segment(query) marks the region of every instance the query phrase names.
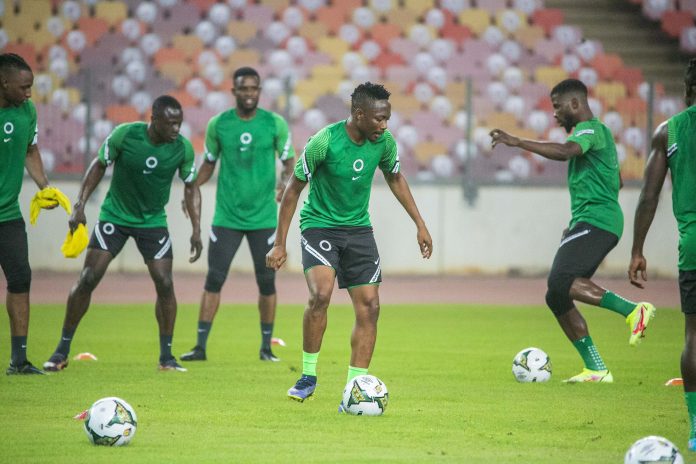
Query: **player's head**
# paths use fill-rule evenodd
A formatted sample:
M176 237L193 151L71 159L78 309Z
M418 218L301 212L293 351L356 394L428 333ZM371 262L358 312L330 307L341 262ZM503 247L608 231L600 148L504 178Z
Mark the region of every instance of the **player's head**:
M261 88L260 83L260 75L256 70L250 67L241 67L234 72L233 77L233 84L232 93L236 100L236 107L240 113L251 113L256 109L259 101Z
M31 89L34 77L31 68L21 56L13 53L0 54L0 106L19 106L26 100L31 97Z
M686 71L684 79L685 89L685 102L687 106L692 106L696 101L696 58L692 58L689 63Z
M558 123L569 133L577 123L588 118L588 113L592 117L587 100L588 90L584 83L576 79L566 79L555 86L551 91L550 95L554 110L554 116Z
M177 139L183 119L183 111L181 105L177 99L168 95L164 95L155 99L152 105L152 111L150 128L151 134L156 139L155 142L171 142Z
M384 132L387 128L387 123L391 116L391 105L388 101L390 94L382 85L366 82L355 88L351 96L351 119L362 136L373 142L377 140Z

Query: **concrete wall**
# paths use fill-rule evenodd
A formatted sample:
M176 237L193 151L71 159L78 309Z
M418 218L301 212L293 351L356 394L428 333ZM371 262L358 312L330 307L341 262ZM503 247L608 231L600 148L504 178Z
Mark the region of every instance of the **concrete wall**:
M549 268L562 232L569 220L569 198L566 188L482 187L474 207L468 205L459 186L413 185L412 190L434 240L434 255L429 261L421 259L416 241L415 227L379 175L372 192L371 215L385 273L452 274L470 273L499 275L509 273L528 275L544 274ZM63 210L42 211L36 226L28 226L31 265L36 270L80 270L84 255L76 259L64 259L59 248L67 232L67 216ZM207 236L214 208L215 190L214 182L202 187L203 207L202 227L205 250L198 263L188 264L190 227L180 208L184 185L176 179L167 212L174 245L175 269L181 271L206 272ZM672 215L670 189L666 188L645 248L651 276L676 277L677 239L676 224ZM633 225L633 215L639 192L636 188L625 188L619 197L625 216L625 232L619 244L610 254L598 272L602 275L624 276L629 262ZM142 271L145 267L134 243L129 241L123 251L112 264L111 270ZM288 240L288 270L301 273L301 257L296 213ZM109 185L109 179L105 178L86 209L89 229L98 217L99 207ZM245 241L233 263L232 270L251 271L253 266ZM27 222L30 199L36 191L35 184L27 179L19 198ZM74 201L79 187L78 182L55 182L57 186Z

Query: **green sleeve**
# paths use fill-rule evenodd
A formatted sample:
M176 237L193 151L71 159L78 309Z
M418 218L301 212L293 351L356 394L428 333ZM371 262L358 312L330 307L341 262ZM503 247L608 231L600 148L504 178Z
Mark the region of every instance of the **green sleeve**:
M214 163L219 159L220 153L220 144L217 135L217 124L221 114L219 114L211 118L207 126L205 140L204 153L204 157L206 160Z
M98 156L99 160L103 165L108 166L112 164L117 159L120 154L123 140L128 132L130 127L130 123L122 124L116 127L103 143L98 152Z
M194 150L190 141L184 137L180 136L184 146L184 159L179 167L179 178L186 183L192 183L197 178L197 172L195 164L195 155Z
M588 121L583 121L576 125L574 132L566 140L579 144L584 155L592 146L596 144L597 138L600 134L596 134L595 127Z
M384 135L385 139L385 149L379 164L380 169L386 174L389 173L395 174L400 172L400 164L397 145L390 131L387 130Z
M284 118L276 113L271 113L275 121L276 130L275 145L275 149L281 161L294 158L295 152L292 142L291 134L287 123Z
M297 178L303 181L307 182L311 181L311 177L326 157L330 138L330 134L328 127L321 130L309 139L301 157L298 160L295 167L294 173Z
M28 146L36 145L38 142L37 114L35 106L31 100L29 100L29 106L31 118L31 127L29 139L27 145Z

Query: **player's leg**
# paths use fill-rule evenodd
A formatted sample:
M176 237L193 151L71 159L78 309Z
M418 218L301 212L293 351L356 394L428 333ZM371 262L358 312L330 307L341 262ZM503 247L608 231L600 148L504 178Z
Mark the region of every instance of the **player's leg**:
M121 228L110 223L103 223L97 222L95 226L88 248L83 267L77 282L71 289L68 297L61 338L54 353L43 365L44 369L51 371L59 371L67 367L69 354L74 335L81 320L88 310L91 300L91 295L101 280L114 257L118 255L128 238L128 234Z
M309 292L309 299L303 315L303 366L302 375L295 385L288 390L288 396L292 399L302 401L313 394L317 380L317 364L323 337L327 323L327 311L333 290L336 274L335 267L339 261L339 252L341 236L330 229L309 229L304 231L301 238L302 248L302 261Z
M555 257L548 277L546 301L564 332L576 349L583 360L585 367L582 373L569 379L569 382L589 381L598 382L609 382L613 380L591 337L585 320L575 306L571 297L571 289L577 278L590 276L602 260L605 254L593 252L589 249L594 241L590 240L593 231L598 229L584 223L580 223L565 233Z
M275 229L263 229L247 232L247 238L254 265L256 283L259 290L258 304L261 334L262 339L259 353L260 361L280 361L271 351L271 345L277 302L275 283L275 271L265 266L265 257L272 247L275 239Z
M351 357L348 369L347 382L358 375L367 374L376 341L377 328L380 306L378 290L381 279L381 262L372 229L368 227L355 228L349 233L346 247L342 254L338 276L339 288L348 288L355 312L355 322L351 338Z
M210 233L208 252L208 271L201 300L197 328L197 341L195 346L188 352L181 355L181 361L202 361L207 359L207 342L212 326L213 321L220 305L220 293L228 274L231 263L243 239L244 233L240 231L224 227L212 226Z
M30 308L30 301L29 294L31 282L31 271L28 258L28 246L25 225L23 219L18 219L0 224L0 263L7 282L6 307L10 323L11 345L11 360L6 372L8 375L21 374L44 374L41 370L33 366L27 359L26 355Z
M570 293L573 300L580 301L584 303L605 308L622 315L630 329L629 345L634 346L639 343L650 320L654 317L656 309L651 303L645 302L636 303L601 287L593 282L590 278L596 270L596 266L593 270L588 268L587 273L573 282ZM586 246L589 253L595 255L594 261L599 265L604 258L618 243L618 237L611 233L598 228L592 228L590 233L581 240L587 242Z
M683 351L681 357L681 372L684 383L684 394L689 418L690 430L688 445L689 450L696 451L696 271L679 271L679 280L682 312L685 314L685 342Z

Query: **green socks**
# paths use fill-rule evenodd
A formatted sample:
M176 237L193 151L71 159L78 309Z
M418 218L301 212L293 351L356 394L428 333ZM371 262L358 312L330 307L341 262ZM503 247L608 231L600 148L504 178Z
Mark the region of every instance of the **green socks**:
M626 317L634 310L637 303L627 300L620 296L610 291L606 291L602 297L600 303L600 307L616 312Z
M317 375L316 368L319 356L319 352L315 353L308 353L303 351L303 367L302 374L316 377Z
M355 367L349 365L348 374L347 378L346 383L353 379L354 378L361 375L367 375L369 369L365 368L361 368Z
M605 370L607 369L590 336L587 336L573 342L573 344L581 356L586 368L592 370Z
M696 438L696 392L685 392L684 394L689 416L690 432L689 439Z

